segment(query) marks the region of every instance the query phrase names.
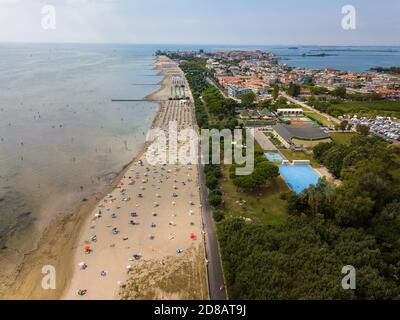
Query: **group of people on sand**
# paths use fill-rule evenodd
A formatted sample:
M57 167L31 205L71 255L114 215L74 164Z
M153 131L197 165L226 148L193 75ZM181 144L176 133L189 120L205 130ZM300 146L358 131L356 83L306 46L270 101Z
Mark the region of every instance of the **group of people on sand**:
M175 207L179 198L179 185L185 187L193 181L191 176L192 166L176 166L170 169L165 165L151 169L148 167L141 169L140 168L145 167L143 160L139 160L136 164L135 169L129 170L135 173L131 176L125 175L117 188L119 192L120 202L115 194L108 194L98 208L97 213L95 214L91 228L95 229L100 221L106 216L110 216L112 220L120 220L119 213L122 206L130 206L129 219L127 223L132 226L137 226L141 224L138 221L139 215L136 211L142 201L149 201L148 197L154 197L153 207L154 212L146 212L145 214L151 215L153 220L150 224L150 229L157 229L157 218L159 214L156 212L160 205L159 200L163 197L157 192L160 192L160 185L167 182L171 182L171 201L172 207ZM84 252L88 255L95 254L95 245L98 239L97 235L93 233L85 243ZM134 252L128 260L132 262L142 259L142 255ZM117 226L109 226L111 231L112 235L117 236L121 233ZM90 267L86 262L79 262L79 269L83 272ZM178 175L183 169L187 169L187 176L183 179L178 180ZM80 289L76 292L78 296L84 296L88 294L88 289ZM189 206L193 208L196 204L193 200L194 194L190 192L190 199ZM107 277L109 272L105 269L101 269L99 275L101 277ZM152 231L148 236L149 241L153 241L156 237L156 232ZM195 241L197 238L194 232L193 232L188 235L189 240ZM117 282L118 288L125 288L125 283L120 280ZM173 228L177 226L176 221L169 221L168 226ZM125 267L128 274L133 270L132 264ZM184 253L184 248L177 248L175 253L180 254ZM133 198L138 198L138 204L134 205L130 204ZM175 233L171 232L168 239L171 240L175 239ZM188 211L189 216L195 215L192 209ZM123 241L128 241L129 237L127 235L122 238ZM190 226L195 226L195 222L190 220ZM153 189L152 193L146 192L146 189ZM177 217L177 213L171 213L172 217Z

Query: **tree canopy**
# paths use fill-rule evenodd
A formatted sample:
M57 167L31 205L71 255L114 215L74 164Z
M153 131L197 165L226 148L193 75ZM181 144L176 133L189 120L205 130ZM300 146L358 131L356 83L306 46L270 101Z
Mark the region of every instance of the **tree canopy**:
M273 228L262 225L248 224L240 219L231 219L224 222L220 225L220 242L226 279L228 285L230 298L240 300L316 299L400 299L400 287L394 278L385 277L382 266L383 255L374 237L356 229L348 228L341 228L330 221L326 221L321 217L310 219L301 216L290 218L287 224ZM357 271L357 290L343 290L341 283L344 276L341 272L345 265L353 265Z

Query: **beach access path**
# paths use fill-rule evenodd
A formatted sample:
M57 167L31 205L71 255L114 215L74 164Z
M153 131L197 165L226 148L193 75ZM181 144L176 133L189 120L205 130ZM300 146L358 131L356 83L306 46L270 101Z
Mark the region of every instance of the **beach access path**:
M256 127L254 132L255 138L258 143L264 151L277 151L277 148L265 134L257 128Z

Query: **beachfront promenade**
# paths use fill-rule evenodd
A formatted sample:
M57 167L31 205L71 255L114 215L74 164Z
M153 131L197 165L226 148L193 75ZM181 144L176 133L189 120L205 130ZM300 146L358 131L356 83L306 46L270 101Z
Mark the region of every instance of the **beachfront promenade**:
M208 192L205 181L204 167L201 163L201 146L198 144L198 176L200 195L201 207L204 235L204 241L206 258L207 262L206 264L208 281L209 295L210 300L226 300L228 299L220 254L216 228L212 215L212 209L208 202ZM193 123L196 123L195 113L195 109L193 107L192 112ZM197 123L194 128L199 132L199 129ZM186 85L189 89L189 85L185 77ZM190 97L194 104L194 102L191 92Z

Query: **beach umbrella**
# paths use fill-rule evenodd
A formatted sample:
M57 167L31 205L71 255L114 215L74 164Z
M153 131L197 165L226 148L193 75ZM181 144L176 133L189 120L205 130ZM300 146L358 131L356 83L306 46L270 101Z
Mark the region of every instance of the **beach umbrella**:
M139 260L141 257L141 255L139 254L133 254L133 258L136 260Z
M122 289L123 288L125 288L125 285L123 281L118 281L117 283L118 287Z
M84 249L85 253L91 253L93 251L91 246L84 246Z
M83 296L87 294L88 291L85 289L79 289L77 293L79 296Z
M100 272L100 275L104 277L107 276L107 271L103 270Z
M86 263L82 262L81 261L78 265L81 270L85 270L87 267Z
M129 266L126 266L126 269L128 272L133 270L133 267L131 265L127 265Z

